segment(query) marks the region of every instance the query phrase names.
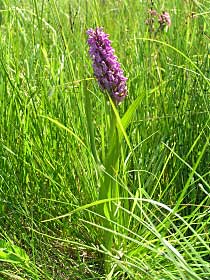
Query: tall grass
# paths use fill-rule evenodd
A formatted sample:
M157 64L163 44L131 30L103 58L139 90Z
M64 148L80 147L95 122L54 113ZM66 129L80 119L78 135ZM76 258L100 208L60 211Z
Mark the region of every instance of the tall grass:
M145 22L150 1L87 1L50 1L35 0L29 1L1 0L0 5L0 25L1 29L0 44L0 187L0 279L152 279L162 280L187 279L210 279L209 254L210 164L209 141L210 133L209 120L210 116L209 91L209 17L210 1L156 1L154 9L169 11L172 21L170 29L155 36L149 33ZM111 146L109 135L111 105L107 105L107 101L94 79L86 41L86 29L102 25L110 38L128 79L129 96L115 112L116 122L121 135L117 172L113 173L99 165L92 151L87 118L87 93L91 106L90 118L94 134L95 152L102 163L106 162ZM104 197L99 194L105 179L118 189L117 194ZM97 211L107 205L114 210L110 218L107 212ZM104 241L106 236L112 236L112 245L107 247Z

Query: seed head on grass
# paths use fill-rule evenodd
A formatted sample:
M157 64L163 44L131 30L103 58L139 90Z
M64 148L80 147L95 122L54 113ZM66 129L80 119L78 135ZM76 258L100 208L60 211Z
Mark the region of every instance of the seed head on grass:
M97 28L95 29L90 29L87 31L88 37L89 53L91 58L93 62L92 67L93 65L94 74L98 82L100 87L103 91L107 91L115 104L117 105L123 101L127 95L127 88L126 83L127 79L124 75L119 62L118 61L117 56L114 55L114 50L111 46L111 42L108 37L110 36L104 32L102 28Z

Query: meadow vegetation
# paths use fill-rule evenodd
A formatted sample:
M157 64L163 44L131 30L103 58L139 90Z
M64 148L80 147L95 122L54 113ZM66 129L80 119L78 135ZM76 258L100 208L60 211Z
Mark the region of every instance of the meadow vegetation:
M209 254L210 250L210 121L210 0L170 0L154 1L153 8L160 12L167 11L171 18L171 26L167 29L152 32L146 23L152 1L122 0L48 0L0 0L0 7L0 175L0 279L65 280L87 279L140 280L210 280ZM128 96L116 109L101 91L94 77L88 50L86 30L101 25L108 34L128 81ZM121 145L115 146L115 134L109 136L112 127L110 110L114 111ZM118 148L114 170L105 167ZM104 197L99 195L101 187L105 188L107 182L113 189ZM99 161L94 154L94 147Z

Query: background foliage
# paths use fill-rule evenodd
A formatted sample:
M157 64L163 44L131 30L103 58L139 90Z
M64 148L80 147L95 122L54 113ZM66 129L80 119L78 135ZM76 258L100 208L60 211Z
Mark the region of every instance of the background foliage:
M104 279L104 254L109 254L114 268L105 279L210 279L209 256L209 193L210 187L209 108L209 51L210 43L209 22L210 4L209 0L197 1L192 0L154 1L154 8L160 12L166 10L171 14L172 25L169 30L156 35L149 33L145 22L152 1L87 1L48 1L34 0L22 1L9 0L0 2L0 109L1 113L0 124L0 272L2 279ZM131 152L125 140L122 146L118 173L115 179L124 197L117 205L117 221L113 219L114 248L110 253L103 247L102 236L106 229L102 227L96 209L101 179L101 175L91 153L85 111L85 80L91 96L92 116L95 132L96 145L100 158L105 159L110 144L107 133L109 118L105 99L93 77L86 41L86 29L102 25L110 37L128 80L129 96L119 108L121 118L132 103L141 95L142 99L127 130L127 135L132 148ZM53 218L70 213L65 218Z

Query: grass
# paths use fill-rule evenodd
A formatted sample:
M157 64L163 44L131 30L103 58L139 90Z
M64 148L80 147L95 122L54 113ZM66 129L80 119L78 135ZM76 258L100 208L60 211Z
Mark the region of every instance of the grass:
M171 14L172 25L167 32L149 33L145 22L150 1L54 1L32 1L0 0L0 7L0 108L1 112L0 131L0 279L63 279L120 279L165 280L186 279L207 280L210 276L209 256L210 166L209 141L210 133L209 49L210 43L209 22L210 2L206 0L200 1L156 1L154 9L160 11L166 10ZM103 164L112 159L110 152L113 148L109 133L111 105L107 105L106 99L94 79L86 41L86 29L102 25L110 38L128 79L129 97L114 112L120 136L119 159L116 164L117 173L99 165L93 152L94 145L99 159ZM106 189L106 183L115 188L113 193L98 197L102 186ZM106 246L106 237L112 240L110 248ZM94 130L94 139L88 136L90 129Z

